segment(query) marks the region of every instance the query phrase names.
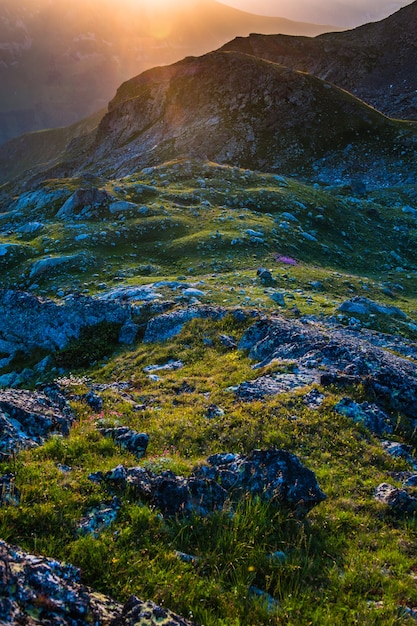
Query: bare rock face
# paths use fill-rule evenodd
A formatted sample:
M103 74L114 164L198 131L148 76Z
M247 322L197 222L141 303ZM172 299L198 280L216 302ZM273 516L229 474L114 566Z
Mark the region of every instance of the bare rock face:
M67 434L74 417L70 408L63 397L52 393L50 396L43 392L34 392L22 390L12 390L0 390L0 457L6 457L21 449L40 445L53 433Z
M33 626L90 626L94 624L102 626L133 626L139 623L144 626L152 626L159 624L169 626L191 626L190 622L151 602L145 602L135 597L131 597L124 606L80 583L80 571L72 565L61 563L53 559L29 554L0 540L0 624L25 624Z
M415 43L415 24L417 20L417 4L414 1L386 19L347 31L328 33L314 38L298 37L290 37L286 35L264 35L252 34L246 38L237 38L224 46L221 50L238 51L257 56L292 68L310 73L333 83L347 90L384 113L393 117L415 119L417 112L417 82L416 73L411 69L417 66L417 49Z

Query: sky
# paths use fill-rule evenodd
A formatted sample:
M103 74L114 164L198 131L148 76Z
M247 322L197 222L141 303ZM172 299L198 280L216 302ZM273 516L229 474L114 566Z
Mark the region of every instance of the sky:
M395 12L403 6L410 4L412 0L217 0L225 4L246 11L259 14L283 17L298 21L310 22L320 24L331 24L337 26L353 27L367 22L380 20Z

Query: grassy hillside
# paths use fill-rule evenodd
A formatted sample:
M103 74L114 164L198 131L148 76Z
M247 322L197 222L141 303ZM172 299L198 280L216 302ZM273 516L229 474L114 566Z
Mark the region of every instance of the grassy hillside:
M223 342L224 334L238 342L253 320L227 315L222 321L194 320L170 341L119 348L102 340L100 351L94 354L91 334L72 346L28 384L59 378L77 416L69 437L55 436L42 446L0 462L1 473L13 472L21 496L20 505L0 507L0 537L30 552L45 554L81 567L83 582L123 602L131 593L152 600L206 626L336 624L406 624L417 601L415 583L415 517L396 513L374 500L374 487L385 481L400 486L401 472L412 469L408 460L389 456L382 447L381 438L334 408L346 395L359 403L376 400L362 384L323 386L317 383L255 400L239 400L232 388L263 375L291 372L297 362L274 362L257 370L246 352ZM18 287L59 298L73 291L96 294L131 285L154 285L158 301L175 300L180 307L190 302L183 289L199 289L199 301L269 315L277 312L290 320L305 315L313 325L340 324L342 329L357 325L389 344L391 333L411 349L416 335L416 274L414 205L417 191L414 185L354 192L348 186L313 186L278 176L195 161L175 161L103 185L112 200L88 214L56 217L67 198L87 181L68 179L47 181L38 191L25 193L2 215L2 258L2 287ZM251 498L242 499L231 516L227 510L205 518L166 519L139 498L133 489L123 490L116 483L91 481L90 473L110 471L119 464L186 475L210 455L219 452L249 453L253 448L289 450L314 472L327 498L302 521L286 510ZM410 318L372 315L358 321L336 311L342 301L357 294L402 309ZM141 461L99 432L98 427L123 425L149 435L149 448ZM116 496L121 500L115 522L94 536L77 532L79 520ZM404 414L387 409L396 426L389 439L413 444L413 424ZM35 261L58 256L83 256L83 267L59 265L34 276ZM180 360L182 368L158 371L154 378L143 368ZM103 407L95 411L87 404L83 394L92 389L103 399ZM264 285L256 272L261 265L270 269L276 284ZM305 399L311 390L324 396L319 406ZM33 222L43 225L31 233L19 228ZM270 297L277 291L285 298L283 307ZM208 411L213 404L222 410L213 414ZM21 367L32 365L27 354Z

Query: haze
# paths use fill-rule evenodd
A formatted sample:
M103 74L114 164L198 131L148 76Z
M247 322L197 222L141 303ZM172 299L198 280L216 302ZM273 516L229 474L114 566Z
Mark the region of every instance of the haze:
M224 4L250 12L264 15L285 17L289 19L320 24L332 24L342 27L353 27L367 22L380 20L395 12L402 7L411 4L410 0L361 0L217 0Z

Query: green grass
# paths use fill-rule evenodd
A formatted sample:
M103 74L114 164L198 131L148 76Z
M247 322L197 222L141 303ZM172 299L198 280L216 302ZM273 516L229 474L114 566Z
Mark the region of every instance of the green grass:
M27 550L69 561L81 568L83 582L122 601L131 593L164 605L207 626L267 624L399 624L398 607L417 603L415 583L415 520L395 517L373 500L373 490L378 483L393 480L388 472L407 468L405 461L390 459L370 433L332 410L341 395L340 390L325 389L326 400L316 412L305 407L302 390L255 402L238 402L226 388L256 375L246 354L226 350L217 338L220 331L240 336L245 327L229 317L218 323L194 319L172 342L119 350L104 368L89 369L89 375L97 381L131 380L133 401L146 403L147 408L139 412L112 390L104 392L104 412L95 415L83 401L73 404L78 418L68 438L54 437L38 449L24 452L1 467L2 472L13 471L22 496L20 506L0 508L0 537ZM274 446L294 452L316 475L328 498L301 522L283 510L246 498L237 505L234 515L219 513L205 519L165 520L131 491L123 493L87 479L90 472L109 470L120 463L131 467L139 462L97 431L98 419L110 424L125 424L150 435L149 449L139 464L155 471L169 469L184 475L213 452L228 451L246 453L253 449ZM123 499L118 519L97 538L76 535L77 522L88 509L110 499L115 493ZM161 382L152 382L142 370L149 363L163 363L173 357L184 360L184 369L160 372ZM279 603L268 609L266 601L249 593L252 585L271 595ZM224 408L225 416L208 420L204 411L213 402ZM362 388L351 388L348 395L360 401L366 398ZM184 563L176 555L177 550L196 557L193 563ZM185 381L195 390L188 393L177 393ZM285 560L270 558L277 551L286 553ZM70 465L71 471L62 473L56 464ZM83 392L84 384L73 382L74 391Z
M53 437L40 448L23 452L0 465L2 474L13 470L21 497L20 506L0 508L0 537L27 550L69 561L81 568L83 582L122 601L132 593L164 605L207 626L244 626L290 624L296 626L341 624L390 625L407 623L399 607L417 605L416 519L396 517L373 499L374 488L382 482L396 483L389 472L407 469L406 461L387 457L374 435L333 410L344 394L358 401L371 400L362 387L321 389L327 397L317 411L303 404L304 389L254 402L239 402L228 388L281 367L277 363L256 371L245 353L224 348L218 336L223 332L239 339L251 321L239 323L230 314L220 322L193 320L169 343L121 347L114 342L116 329L103 327L101 333L86 334L55 357L55 364L66 367L62 380L71 395L86 393L86 376L96 383L130 381L130 399L111 389L103 391L104 410L96 415L82 400L72 400L77 418L68 438ZM314 187L289 179L208 163L178 161L104 185L116 196L149 207L145 215L110 216L69 224L54 218L62 201L36 209L30 205L17 216L7 216L0 243L14 242L24 246L25 255L3 269L1 287L31 288L31 263L48 254L73 254L88 251L92 263L82 272L75 270L36 277L35 294L55 296L58 289L96 294L107 288L168 280L195 285L205 293L201 302L286 315L337 316L337 308L347 297L362 296L400 308L417 321L415 229L413 219L401 209L412 202L415 186L370 191L366 198L355 199L345 187ZM97 432L98 424L125 425L150 435L148 451L139 464L158 473L168 469L185 476L212 453L228 451L245 454L254 448L280 447L295 453L315 474L328 497L302 521L259 500L243 499L233 516L226 512L204 519L166 521L131 490L124 493L87 479L91 472L106 472L120 463L130 467L139 461ZM89 509L117 494L123 502L116 521L96 538L76 534L77 524ZM381 316L362 320L364 327L416 339L416 330L403 321ZM162 364L171 359L182 359L183 369L157 372L161 380L153 382L142 370L148 364ZM33 237L18 235L17 228L29 219L45 221L45 229ZM82 183L76 179L47 181L45 188L71 193ZM270 269L276 282L272 289L261 284L255 270L261 265ZM404 440L413 428L403 416L393 415L399 426L393 438ZM278 601L271 609L264 598L250 594L250 587L257 587ZM182 292L162 285L157 289L164 299L178 298ZM219 404L225 415L207 419L208 405ZM275 289L284 295L286 306L282 309L269 297ZM246 229L262 231L264 243L250 241ZM280 254L297 259L295 266L277 261ZM178 551L197 557L189 564L178 559ZM275 552L285 552L285 561L269 558ZM86 232L88 239L77 243L75 235ZM317 237L317 242L303 238L302 231ZM48 371L37 379L49 379L57 373ZM58 464L70 465L71 471L62 473ZM291 212L298 222L281 216Z

